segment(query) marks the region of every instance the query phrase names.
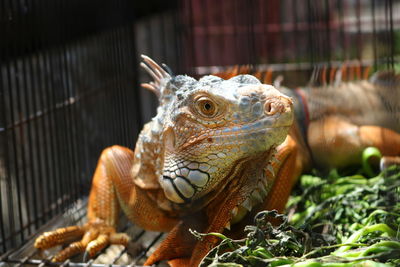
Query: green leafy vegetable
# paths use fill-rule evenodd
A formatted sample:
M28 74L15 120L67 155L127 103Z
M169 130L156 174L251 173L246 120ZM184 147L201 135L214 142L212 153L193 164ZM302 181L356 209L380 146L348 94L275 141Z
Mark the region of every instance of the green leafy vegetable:
M288 216L279 214L274 211L262 211L256 215L254 225L246 226L245 230L247 237L241 240L233 240L220 234L209 233L213 235L220 235L222 241L218 246L211 250L203 260L200 266L230 266L234 267L245 266L278 266L311 267L345 267L349 266L378 267L387 267L400 266L400 166L394 166L375 176L371 163L382 157L378 149L369 148L364 151L362 161L362 168L354 174L342 176L338 170L333 170L325 177L318 175L304 175L300 178L299 185L288 203L287 212ZM271 218L282 222L277 226L270 223Z

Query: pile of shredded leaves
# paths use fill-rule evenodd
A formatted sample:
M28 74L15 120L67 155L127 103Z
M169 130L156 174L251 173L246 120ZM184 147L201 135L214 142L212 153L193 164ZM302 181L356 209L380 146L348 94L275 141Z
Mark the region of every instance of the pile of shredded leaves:
M208 233L219 237L223 240L218 246L211 250L199 266L230 266L234 267L245 266L343 267L352 266L388 267L400 266L400 166L392 166L372 178L373 171L368 163L370 157L379 156L379 151L372 148L363 154L363 167L352 174L339 174L337 170L333 170L327 175L303 175L300 179L299 184L288 204L287 215L282 215L274 211L264 211L257 214L255 218L255 225L248 226L244 229L248 236L241 240L233 240L221 234L215 233ZM276 221L280 221L280 225L271 225L271 218Z

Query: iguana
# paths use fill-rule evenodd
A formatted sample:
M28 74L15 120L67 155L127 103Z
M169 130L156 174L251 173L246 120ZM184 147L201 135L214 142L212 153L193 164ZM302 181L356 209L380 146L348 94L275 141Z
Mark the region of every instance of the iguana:
M145 125L139 137L134 151L118 146L113 146L103 151L94 175L88 206L88 222L83 226L72 226L45 233L36 239L35 248L44 249L76 240L55 256L52 261L62 261L80 252L85 252L92 256L109 244L128 244L129 238L126 234L115 232L120 208L136 224L148 230L169 232L166 238L144 264L149 265L166 259L171 266L196 266L210 249L218 243L219 239L211 235L197 241L190 233L189 228L201 232L223 232L232 237L240 235L247 218L260 209L275 209L282 211L298 175L315 163L320 166L338 166L352 162L365 146L377 146L385 156L400 156L400 127L398 117L399 76L379 76L372 80L355 83L345 83L322 90L317 88L291 90L281 87L280 91L270 85L264 84L252 75L241 74L225 79L210 75L197 80L185 75L172 75L166 67L161 67L144 55L142 65L155 81L142 85L157 94L160 103L155 117ZM389 89L394 99L388 98Z

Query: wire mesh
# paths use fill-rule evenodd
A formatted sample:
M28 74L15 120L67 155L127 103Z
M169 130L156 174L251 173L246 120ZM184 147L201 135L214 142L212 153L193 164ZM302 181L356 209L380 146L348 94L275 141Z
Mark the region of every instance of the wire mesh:
M139 98L134 29L134 9L129 1L45 1L11 1L1 0L0 26L2 39L0 43L0 187L0 254L19 246L35 233L36 229L61 212L80 197L86 194L90 185L90 178L101 150L113 144L119 144L132 148L142 123L142 112Z
M185 3L183 18L191 36L186 59L189 67L194 68L193 73L205 74L212 72L216 67L231 66L238 64L251 64L256 66L260 64L275 65L275 69L280 68L283 72L287 65L299 63L308 64L311 71L315 64L322 63L329 66L331 62L341 62L356 61L373 65L374 70L394 68L399 52L398 34L400 26L400 1L396 0L325 0L321 1L305 0L296 1L292 0L272 0L230 1L192 0ZM304 75L310 76L309 72Z
M3 82L6 120L3 135L6 144L5 167L7 174L2 182L2 188L8 188L2 198L3 208L8 207L6 213L10 221L4 232L10 233L4 239L6 243L12 236L19 235L20 239L9 242L22 242L39 225L63 210L80 195L81 185L87 183L94 165L93 161L86 164L83 155L92 160L92 153L99 153L103 145L110 145L117 141L131 147L138 125L138 107L137 98L133 89L132 75L124 71L128 65L133 70L133 62L114 60L114 55L121 47L110 40L112 35L118 35L121 31L130 34L126 30L121 29L114 32L107 32L95 39L89 39L81 43L66 47L59 47L30 57L8 62L2 68ZM111 104L121 109L110 108ZM134 115L127 117L129 111ZM128 107L127 100L131 101ZM103 58L97 57L104 54ZM123 64L124 70L120 69Z

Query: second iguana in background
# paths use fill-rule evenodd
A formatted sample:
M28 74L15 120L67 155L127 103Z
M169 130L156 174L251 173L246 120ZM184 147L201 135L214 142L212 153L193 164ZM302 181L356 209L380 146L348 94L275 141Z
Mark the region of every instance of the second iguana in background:
M182 75L174 76L145 56L143 66L155 80L145 86L158 96L160 104L155 118L145 125L139 137L134 151L118 146L109 147L103 151L94 175L88 208L88 223L83 226L73 226L45 233L36 240L35 248L44 249L78 239L55 256L53 261L62 261L80 252L85 252L92 256L109 244L127 244L129 240L127 235L115 231L121 208L132 222L148 230L169 232L168 236L144 264L150 265L162 260L168 260L171 266L196 266L210 249L220 240L210 235L198 241L190 234L189 228L200 232L225 232L228 236L236 237L241 234L246 220L262 209L276 209L282 211L298 175L315 163L321 166L340 165L350 161L366 146L377 146L385 156L400 156L400 138L397 117L386 116L386 111L380 116L368 116L374 106L380 112L385 99L376 91L386 87L384 83L364 81L363 87L366 91L362 96L354 89L326 90L325 95L311 90L292 91L283 89L290 97L250 75L238 75L225 80L215 76L206 76L198 80ZM367 98L371 107L364 107L362 97Z

